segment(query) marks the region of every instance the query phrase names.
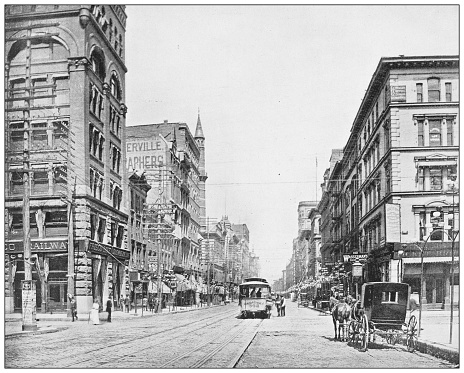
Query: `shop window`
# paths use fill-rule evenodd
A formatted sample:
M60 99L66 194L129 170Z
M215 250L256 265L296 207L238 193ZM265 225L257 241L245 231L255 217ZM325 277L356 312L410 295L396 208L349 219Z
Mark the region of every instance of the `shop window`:
M33 183L32 194L47 194L49 186L48 173L47 171L34 171L33 176Z
M429 78L427 84L428 82L428 102L439 102L440 100L440 80L437 78Z

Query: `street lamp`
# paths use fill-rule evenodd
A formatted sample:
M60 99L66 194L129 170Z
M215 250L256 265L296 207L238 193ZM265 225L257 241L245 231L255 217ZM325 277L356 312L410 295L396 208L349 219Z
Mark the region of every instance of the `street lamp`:
M397 253L398 255L398 265L397 269L398 277L398 282L401 283L402 281L402 269L403 265L402 260L404 254L404 250L403 249L399 249Z

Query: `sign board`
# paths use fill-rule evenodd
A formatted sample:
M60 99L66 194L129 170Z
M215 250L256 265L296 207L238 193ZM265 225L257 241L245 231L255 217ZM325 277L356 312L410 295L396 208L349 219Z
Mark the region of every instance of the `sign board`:
M91 240L89 240L88 247L88 251L106 256L114 256L121 259L130 259L130 252L127 250L121 249L110 245L104 244ZM79 247L85 246L84 241L79 241Z
M21 280L22 288L22 320L23 330L35 329L37 328L36 319L36 284L34 280Z
M400 205L398 204L387 203L385 206L385 215L386 237L386 242L388 243L401 242L401 233L400 210Z
M400 102L405 102L406 100L406 87L405 85L402 85L398 86L391 86L391 101Z
M243 307L242 305L243 310L252 311L257 311L264 310L266 305L266 299L262 298L257 298L255 299L244 299L242 302Z
M358 261L362 263L367 261L367 257L368 255L367 253L365 254L359 254L343 255L344 258L344 262L348 262L352 263Z
M32 241L30 246L31 252L35 253L40 252L68 252L68 244L67 239L64 240L48 240ZM24 252L24 242L23 241L19 242L5 242L5 253L20 253Z
M156 169L166 164L166 160L167 144L158 136L148 138L146 139L138 139L136 140L129 138L126 141L127 170L132 170L134 169L143 171Z
M354 265L356 266L352 266L352 276L355 277L362 277L362 269L363 269L362 265Z

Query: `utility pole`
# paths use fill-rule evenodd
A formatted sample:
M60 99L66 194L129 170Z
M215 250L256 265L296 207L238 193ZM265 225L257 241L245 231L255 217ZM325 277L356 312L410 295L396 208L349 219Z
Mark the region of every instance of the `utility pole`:
M75 271L74 248L74 237L73 216L73 212L74 198L76 183L76 176L74 179L74 184L72 188L69 184L70 177L68 177L67 216L68 232L68 270L67 289L69 294L73 297L75 296L75 276L74 269ZM69 295L67 298L67 316L71 318L71 301ZM67 167L68 175L70 172L69 167ZM69 151L68 153L68 159L69 157Z
M210 296L210 250L211 252L209 237L209 217L207 217L207 243L208 247L207 254L207 305L209 306L211 305Z
M452 187L452 202L453 222L451 236L452 241L451 246L451 283L450 306L450 332L449 343L452 344L453 324L453 317L454 295L454 256L455 234L455 210L454 212L455 206L455 198L454 200L455 192L455 185L453 182Z
M158 301L158 308L157 312L160 313L162 312L162 302L161 298L162 294L161 283L161 242L161 205L159 202L158 206L157 217L157 279Z
M23 225L24 247L24 270L25 276L22 282L22 330L37 330L36 313L36 285L32 278L31 246L30 229L30 189L31 185L30 180L30 136L31 132L30 121L30 114L31 78L31 39L32 31L29 27L27 30L26 49L26 73L25 84L26 108L24 111L24 139L23 162L23 181L24 185L23 208Z

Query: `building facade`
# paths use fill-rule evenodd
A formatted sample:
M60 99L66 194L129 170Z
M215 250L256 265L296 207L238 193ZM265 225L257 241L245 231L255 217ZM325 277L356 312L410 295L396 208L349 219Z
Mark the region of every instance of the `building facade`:
M102 304L105 299L124 290L128 260L130 256L127 244L127 176L122 163L125 145L125 36L126 18L124 6L30 5L5 6L5 45L6 69L5 122L6 144L5 151L6 277L6 309L8 313L21 308L21 280L25 278L25 270L32 266L32 279L37 282L36 306L43 311L68 309L67 294L76 295L78 312L87 312L95 298ZM32 258L23 258L24 242L31 246Z
M200 226L201 212L205 210L205 200L204 196L206 176L204 169L204 137L199 116L195 139L186 123L169 123L168 121L158 124L137 125L127 127L127 167L129 171L138 170L143 170L152 189L147 196L147 204L155 216L159 210L161 221L159 227L162 240L156 240L155 245L161 245L160 253L161 271L174 270L178 273L192 275L197 279L202 274L200 242Z
M459 196L457 192L459 105L458 56L403 57L381 58L355 119L338 170L331 171L325 182L324 194L320 206L322 218L322 250L324 254L329 246L335 246L334 258L338 268L342 267L348 281L345 285L345 291L352 292L354 278L350 278L353 260L359 260L363 266L361 281L403 281L410 284L413 292L420 292L424 303L443 306L449 304L451 272L455 272L454 281L456 295L458 286L458 227ZM424 282L420 284L421 272L421 249L424 257ZM331 223L327 211L331 203L334 214ZM331 237L323 229L333 224ZM456 268L450 268L453 260Z

